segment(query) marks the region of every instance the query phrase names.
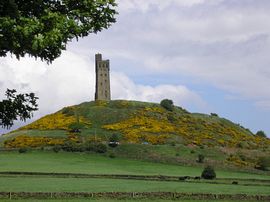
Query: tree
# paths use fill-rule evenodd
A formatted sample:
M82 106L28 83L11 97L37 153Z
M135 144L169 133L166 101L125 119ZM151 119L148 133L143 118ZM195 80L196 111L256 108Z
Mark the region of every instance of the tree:
M0 56L6 56L8 52L15 55L18 59L26 54L46 61L50 63L56 58L60 56L62 50L65 50L67 42L71 41L74 38L84 37L89 35L91 33L97 33L103 29L107 29L112 23L116 22L115 16L117 13L114 8L116 7L115 0L43 0L5 0L0 2Z
M32 112L37 110L37 98L34 93L26 94L16 94L16 90L11 90L7 89L6 93L7 99L2 100L0 103L0 126L8 129L14 124L14 120L18 120L19 119L23 121L33 116Z
M257 165L256 163L255 168L257 168L257 169L266 171L269 170L270 166L270 158L268 157L260 157L258 160Z
M164 108L169 111L173 111L174 105L173 106L173 101L168 99L163 99L160 103L160 105Z
M264 131L261 130L257 132L256 135L257 136L263 137L267 137Z
M205 167L201 175L202 178L205 179L215 179L216 178L216 174L213 167L209 166Z

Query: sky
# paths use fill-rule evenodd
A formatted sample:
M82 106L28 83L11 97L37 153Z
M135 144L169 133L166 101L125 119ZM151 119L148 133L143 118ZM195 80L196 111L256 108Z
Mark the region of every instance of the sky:
M18 92L34 92L39 98L39 110L34 113L33 119L26 122L16 122L14 128L24 125L45 115L57 111L66 106L77 104L94 99L95 79L94 54L102 53L104 59L109 59L111 67L111 83L112 99L122 99L146 101L159 103L164 98L172 99L176 105L186 108L189 112L209 113L216 113L220 116L240 124L255 133L259 130L263 130L270 138L270 89L270 54L270 0L122 0L118 0L117 14L117 22L108 29L101 32L69 43L65 52L50 65L37 59L28 57L17 60L15 56L0 57L0 99L5 99L4 93L6 89L16 88ZM8 131L0 128L0 134Z

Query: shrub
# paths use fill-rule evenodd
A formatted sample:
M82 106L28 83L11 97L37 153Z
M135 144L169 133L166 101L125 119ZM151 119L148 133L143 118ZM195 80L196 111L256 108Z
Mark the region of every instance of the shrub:
M197 162L199 163L203 163L204 162L205 156L203 154L199 154L198 157Z
M193 150L191 150L190 153L193 154L196 152Z
M218 117L218 114L214 113L212 113L209 115L216 117Z
M173 106L173 101L168 99L163 99L160 103L160 105L164 108L169 111L173 111L174 105Z
M62 149L65 151L70 152L81 152L85 150L85 149L82 144L79 144L72 141L67 141L62 145Z
M82 123L78 123L74 122L76 123L71 123L69 126L69 128L71 132L76 132L74 133L79 132L80 132L80 130L84 128L84 124Z
M87 141L84 145L86 151L95 151L95 144L91 142Z
M204 149L205 148L203 144L202 146L201 144L200 149Z
M257 163L255 167L257 169L265 171L269 170L270 166L270 158L268 157L263 157L259 158Z
M96 145L95 151L98 153L106 153L107 151L107 146L104 144L100 143Z
M70 107L65 107L62 111L62 113L68 116L73 116L74 114L74 109Z
M56 154L57 153L61 150L61 146L57 145L56 144L53 148L53 150Z
M109 139L110 142L119 142L120 138L118 134L112 134L110 138Z
M176 146L176 142L175 141L171 141L173 142L170 142L171 147L172 146Z
M207 168L206 166L202 172L201 177L204 179L215 179L216 178L216 174L213 167L209 166L207 166Z
M263 137L265 137L263 138L267 137L264 131L261 130L257 132L256 135L256 136Z
M167 118L170 123L174 123L177 119L175 118L174 114L171 113L167 115Z
M17 151L20 153L25 153L29 150L26 148L21 148Z
M115 158L116 157L115 152L114 154L113 152L109 154L110 159L111 158Z

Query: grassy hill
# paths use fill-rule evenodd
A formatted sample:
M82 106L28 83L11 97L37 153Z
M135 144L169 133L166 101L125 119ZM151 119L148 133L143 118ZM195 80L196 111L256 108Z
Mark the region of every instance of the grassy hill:
M178 163L195 164L199 154L204 156L207 163L219 164L220 162L225 163L229 166L255 167L259 159L270 154L269 150L270 140L262 137L256 136L247 129L226 119L218 117L217 114L205 115L207 114L190 113L180 107L174 107L172 111L167 110L158 104L133 101L118 100L107 102L103 101L93 102L87 102L74 106L66 107L55 113L46 116L28 125L1 137L2 146L6 148L20 148L24 147L41 148L59 145L63 145L69 142L80 145L87 142L109 142L112 134L118 134L121 145L118 147L110 150L112 156L120 156L134 158L141 158L153 161Z

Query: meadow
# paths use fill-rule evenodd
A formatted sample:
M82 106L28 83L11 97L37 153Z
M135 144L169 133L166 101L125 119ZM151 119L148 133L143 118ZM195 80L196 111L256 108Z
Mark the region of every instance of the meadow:
M185 166L151 162L118 157L114 158L109 158L106 154L82 153L74 153L62 152L56 153L52 151L41 151L36 150L25 153L19 153L16 151L12 152L8 151L4 151L0 152L0 171L16 171L39 172L71 173L101 174L122 174L145 175L158 175L181 176L200 176L203 169L203 165L197 166ZM270 180L270 175L250 173L251 172L239 172L228 170L216 170L218 179L219 178L260 179L266 179Z
M23 153L19 153L16 151L2 151L0 154L0 192L32 192L30 193L45 192L61 193L63 192L78 193L85 192L89 193L106 192L126 192L130 193L153 192L171 192L197 194L228 194L235 195L239 194L252 195L269 196L270 190L270 175L244 172L238 172L226 170L216 170L217 176L217 180L188 180L182 181L178 180L177 176L200 176L203 166L194 167L179 165L173 165L161 163L156 163L139 160L135 160L117 157L118 158L109 158L106 154L83 153L72 153L62 152L56 153L52 151L42 151L34 150ZM121 175L140 176L162 176L177 177L172 180L156 179L121 179ZM125 197L122 201L150 201L146 199L142 200L129 200ZM65 199L64 201L84 201L82 199L74 199ZM98 200L90 199L96 201L106 201L110 202L115 200ZM46 201L63 201L60 199L54 200L46 199ZM95 174L102 176L96 177L90 177ZM119 175L120 177L112 177L109 175ZM87 176L81 176L78 174L84 174ZM237 181L237 185L231 183ZM197 200L189 200L188 201L194 202ZM60 174L71 174L66 176ZM162 200L165 202L171 201L169 200ZM61 175L55 175L56 172Z

